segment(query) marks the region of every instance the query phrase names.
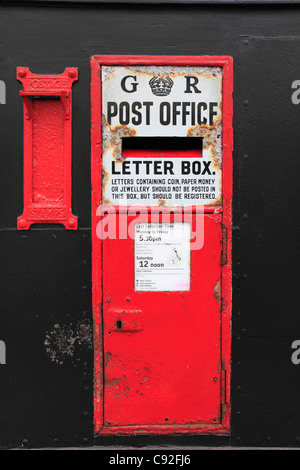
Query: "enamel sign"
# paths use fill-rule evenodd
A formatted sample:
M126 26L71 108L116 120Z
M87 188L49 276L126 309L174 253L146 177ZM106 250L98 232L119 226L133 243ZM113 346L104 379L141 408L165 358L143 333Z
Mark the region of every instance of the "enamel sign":
M132 205L141 206L171 206L216 205L221 204L222 130L222 67L208 66L204 67L158 66L102 66L102 145L103 203L120 206ZM184 138L187 143L186 148L181 144L177 151L174 138ZM140 148L131 144L133 138L140 143ZM159 138L161 143L159 148L155 145L151 147Z

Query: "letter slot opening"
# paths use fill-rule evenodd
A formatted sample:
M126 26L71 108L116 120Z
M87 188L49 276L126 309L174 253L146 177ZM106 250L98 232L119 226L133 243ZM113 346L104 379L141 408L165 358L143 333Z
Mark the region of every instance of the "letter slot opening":
M174 157L178 156L194 158L202 158L203 139L198 137L192 137L188 138L184 137L124 137L122 140L122 154L123 158L132 157L165 157L167 156Z

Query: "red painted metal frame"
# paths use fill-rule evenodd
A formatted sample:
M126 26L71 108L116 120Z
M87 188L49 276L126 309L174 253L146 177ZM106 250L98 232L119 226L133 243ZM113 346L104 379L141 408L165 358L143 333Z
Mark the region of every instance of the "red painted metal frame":
M62 223L66 229L73 230L78 229L78 219L72 214L71 203L71 170L72 148L72 83L78 79L78 71L77 67L66 68L62 75L38 75L31 73L28 67L17 67L17 79L23 83L23 90L19 92L23 100L24 126L24 186L23 190L24 204L23 214L17 220L17 229L22 230L28 230L33 223ZM57 131L59 136L56 140L52 138L48 145L48 132L52 122L56 126L59 121L57 114L57 109L50 109L49 105L52 99L57 99L62 106L63 128ZM50 183L47 166L43 160L42 168L39 168L40 158L35 158L36 153L41 154L45 151L48 161L60 168L60 179L55 173ZM41 201L34 200L34 192L38 193L39 185L45 188L50 187L54 182L55 188L55 193L60 196L56 198L47 197L47 190L44 191L44 195ZM34 126L38 125L39 115L45 121L49 120L50 126L45 125L44 134L40 136L39 142L34 137ZM38 100L42 105L42 110L34 117L34 100ZM39 173L39 184L34 187L33 182L34 171ZM50 150L47 156L47 145Z
M233 58L229 56L122 56L115 55L109 56L95 55L91 57L91 171L92 193L91 207L92 213L92 279L93 295L94 339L94 416L95 434L129 434L140 433L171 434L175 433L186 434L228 434L230 430L230 395L231 351L231 315L232 293L232 262L231 251L232 229L232 161L233 139L232 121L233 113L232 97L233 87ZM101 202L101 150L102 146L101 135L101 65L157 65L192 66L218 66L223 68L223 165L222 187L223 197L223 208L218 207L217 211L222 213L223 219L223 225L227 230L226 244L227 256L227 262L222 267L222 328L221 347L222 365L226 372L225 388L222 393L225 403L224 415L221 424L214 425L176 426L148 426L143 427L128 426L104 428L103 423L103 355L102 332L102 244L96 234L96 227L100 217L96 215L96 211ZM211 207L204 208L205 213L211 213Z

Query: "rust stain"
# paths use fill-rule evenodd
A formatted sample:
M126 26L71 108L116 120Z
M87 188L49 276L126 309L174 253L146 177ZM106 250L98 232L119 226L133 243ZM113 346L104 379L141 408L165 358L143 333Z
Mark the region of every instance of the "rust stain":
M111 387L109 386L119 385L119 384L121 380L122 379L113 378L115 379L107 379L105 380L106 386L108 386Z
M188 129L187 133L187 137L203 137L203 149L210 151L211 153L214 166L219 170L221 169L221 147L222 125L222 119L220 116L216 121L212 127L206 124L193 126Z
M130 72L134 73L140 76L145 76L151 78L154 74L159 77L174 76L174 78L179 76L196 75L199 77L202 77L212 79L218 79L222 77L222 68L218 67L206 66L208 67L200 66L196 67L188 66L187 67L181 66L169 66L165 65L163 66L129 66L125 68Z
M106 188L108 184L110 175L109 174L104 167L103 165L102 167L102 172L101 170L102 178L102 194L105 194ZM102 205L110 205L111 203L111 201L106 198L105 197L102 201Z
M126 66L122 66L122 69L129 73L134 73L140 76L152 77L154 74L160 77L164 77L168 75L176 76L197 75L198 77L202 77L212 79L218 79L222 77L223 73L222 67L212 66L195 66L165 65L161 66L155 65L128 65ZM103 82L111 79L114 76L118 70L118 66L103 66L101 67L102 71L102 80Z
M112 356L112 353L108 352L106 353L105 354L105 366L106 366L108 365L110 360Z
M221 280L219 279L216 284L214 288L214 296L217 302L220 303L221 303Z
M116 162L121 162L125 160L122 155L121 140L124 137L133 137L137 135L137 131L129 126L122 125L118 125L114 127L110 126L105 115L102 116L102 120L103 140L105 150L112 148L113 157Z
M163 206L167 205L167 202L166 201L162 199L158 199L158 206Z
M218 198L213 201L213 202L205 204L205 205L210 206L217 206L222 205L223 198L221 194L220 194ZM221 182L220 185L221 187Z
M103 66L101 67L102 71L102 80L103 82L110 79L115 73L117 69L110 66Z
M222 116L223 104L223 102L222 97L219 102L219 107L218 105L219 108L220 116Z
M104 205L108 205L112 204L110 200L106 198L105 197L102 201L103 206Z
M187 132L187 137L201 137L203 140L203 150L205 150L209 153L213 168L218 172L219 178L218 184L219 186L219 192L220 194L217 199L210 203L205 204L208 206L219 205L223 204L222 203L222 118L220 115L212 126L206 125L198 125L190 127Z
M102 182L103 188L105 188L108 182L109 178L109 174L102 166Z

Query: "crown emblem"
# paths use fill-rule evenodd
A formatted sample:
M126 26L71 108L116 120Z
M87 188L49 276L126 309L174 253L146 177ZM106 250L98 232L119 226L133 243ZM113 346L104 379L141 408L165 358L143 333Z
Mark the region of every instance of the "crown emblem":
M171 89L173 85L173 80L169 77L161 78L163 77L153 77L149 82L149 84L151 88L153 94L157 96L167 96L171 91Z

